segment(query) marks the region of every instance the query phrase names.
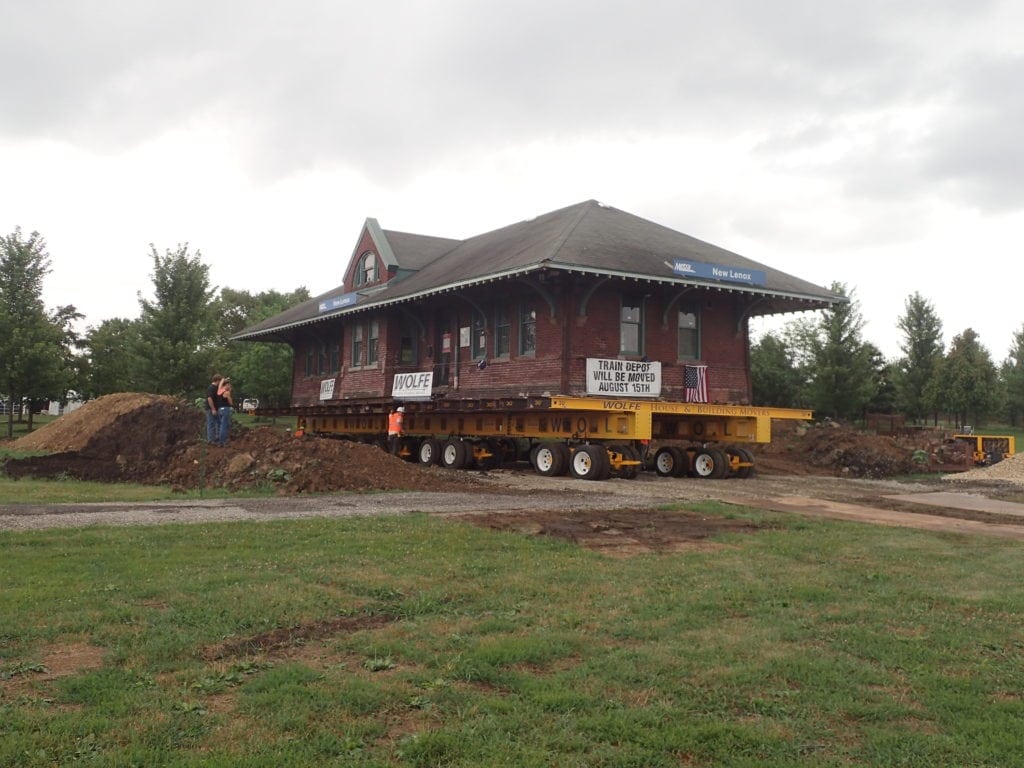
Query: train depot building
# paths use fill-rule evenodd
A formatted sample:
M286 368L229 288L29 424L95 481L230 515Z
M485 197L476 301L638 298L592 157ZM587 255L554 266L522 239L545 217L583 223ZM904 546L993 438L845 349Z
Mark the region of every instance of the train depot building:
M294 352L291 410L310 432L371 439L385 429L387 410L396 403L406 405L407 455L425 461L443 460L447 443L465 443L453 450L463 464L482 454L508 452L507 441L522 437L534 448L548 443L568 467L583 446L600 446L579 455L581 465L594 453L599 466L610 451L613 466L636 467L628 458L651 440L682 441L673 458L689 471L705 443L767 441L772 417L805 418L811 414L751 407L748 322L752 317L825 308L844 299L821 287L642 218L591 200L463 240L383 230L373 218L365 220L338 287L243 331L235 339L289 343ZM742 454L721 449L734 467L747 464Z

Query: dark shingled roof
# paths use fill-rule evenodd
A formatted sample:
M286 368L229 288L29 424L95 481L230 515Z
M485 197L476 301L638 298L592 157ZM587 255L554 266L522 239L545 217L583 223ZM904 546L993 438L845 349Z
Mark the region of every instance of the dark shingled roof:
M805 309L820 308L845 299L823 288L721 248L628 213L590 200L461 241L387 231L383 232L400 266L399 275L385 286L361 293L356 303L330 312L319 312L319 302L345 293L341 286L238 333L234 339L270 339L291 328L332 317L427 296L501 278L549 269L650 280L681 285L702 285L764 297L810 302ZM732 283L677 274L672 267L674 259L764 272L764 285ZM769 300L758 314L783 311ZM795 309L787 300L785 310Z

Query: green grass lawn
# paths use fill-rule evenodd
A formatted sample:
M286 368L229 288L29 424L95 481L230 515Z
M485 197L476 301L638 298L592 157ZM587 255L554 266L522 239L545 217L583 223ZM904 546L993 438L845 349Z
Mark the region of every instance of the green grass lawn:
M554 539L495 532L427 516L0 532L0 766L106 765L115 766L796 766L1006 766L1024 763L1024 549L1016 542L742 512L766 526L761 532L723 537L714 548L614 559ZM704 505L703 515L736 515L736 507Z

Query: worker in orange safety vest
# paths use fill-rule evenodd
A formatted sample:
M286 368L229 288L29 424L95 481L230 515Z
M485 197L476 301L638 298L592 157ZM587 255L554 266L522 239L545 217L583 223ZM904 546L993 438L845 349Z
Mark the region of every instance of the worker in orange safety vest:
M392 455L398 455L398 452L403 425L404 414L405 410L403 406L399 406L390 412L388 418L388 434L389 450Z

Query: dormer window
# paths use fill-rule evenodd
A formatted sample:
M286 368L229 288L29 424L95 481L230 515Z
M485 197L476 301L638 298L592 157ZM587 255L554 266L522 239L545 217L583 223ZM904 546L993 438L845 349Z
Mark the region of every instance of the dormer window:
M377 277L377 268L376 255L372 252L367 252L360 257L356 277L356 286L362 286L376 281Z

